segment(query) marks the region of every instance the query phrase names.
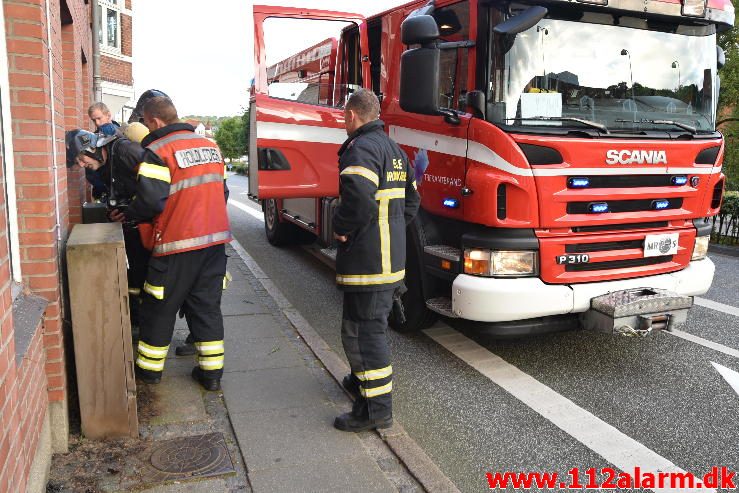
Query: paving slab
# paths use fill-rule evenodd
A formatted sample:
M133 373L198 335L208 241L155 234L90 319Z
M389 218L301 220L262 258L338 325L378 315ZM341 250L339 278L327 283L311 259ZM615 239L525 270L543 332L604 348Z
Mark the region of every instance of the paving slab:
M294 467L290 465L250 473L250 479L254 493L288 492L297 493L309 492L336 493L376 493L398 492L386 479L375 462L365 457L357 460L317 463L313 464L309 467Z
M308 368L278 368L241 372L225 373L222 380L222 387L227 406L230 414L236 414L250 411L302 407L314 407L328 403L328 398L323 391L321 385L309 372Z
M224 371L229 372L276 368L298 367L304 365L303 360L291 343L286 337L262 338L256 339L232 337L226 339L225 364Z
M224 316L225 341L237 338L247 338L251 339L258 338L272 338L282 336L283 332L273 314L254 314L246 316Z
M156 396L155 401L156 413L150 420L150 424L155 426L200 421L208 419L199 385L189 375L177 374L173 371L165 370L160 384L150 386L152 393Z
M306 467L317 462L330 462L338 460L365 457L366 454L357 436L333 429L332 423L338 411L331 405L323 405L311 408L300 408L256 411L239 414L231 414L232 421L237 438L242 445L241 449L250 471L254 471L289 465Z
M259 303L245 298L238 298L240 299L230 300L224 299L221 305L222 315L225 316L259 314L265 314L270 313L270 310Z
M194 482L185 482L181 481L142 490L138 493L227 493L229 489L224 481L219 479L214 480L206 480Z

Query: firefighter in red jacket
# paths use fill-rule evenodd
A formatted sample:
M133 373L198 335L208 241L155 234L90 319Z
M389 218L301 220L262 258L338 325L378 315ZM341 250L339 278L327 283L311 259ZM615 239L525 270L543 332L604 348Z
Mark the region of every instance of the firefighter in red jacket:
M420 202L413 171L406 155L383 131L383 122L379 120L380 104L373 92L363 89L353 93L345 107L346 128L349 137L339 151L340 201L333 218L335 237L339 243L336 264L338 286L344 291L342 322L342 343L353 373L344 378L343 384L356 398L352 411L337 417L333 426L343 431L355 432L392 426L392 371L387 333L388 318L392 309L394 293L402 284L405 276L406 226L416 215Z
M218 147L210 141L195 134L193 127L180 121L173 103L167 97L156 97L149 100L143 108L144 123L151 132L141 143L146 149L138 174L137 195L126 212L127 219L152 222L152 254L146 278L141 314L141 335L136 362L137 377L146 383L156 383L160 381L177 314L182 306L188 306L188 323L198 351L198 366L193 369L192 376L207 390L219 390L224 362L223 319L220 307L223 282L226 271L225 243L231 240L226 204L225 166Z

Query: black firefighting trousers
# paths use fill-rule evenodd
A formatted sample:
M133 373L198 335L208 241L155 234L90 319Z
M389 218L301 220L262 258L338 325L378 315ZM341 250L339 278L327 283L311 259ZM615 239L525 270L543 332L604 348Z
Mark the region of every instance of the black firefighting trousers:
M143 246L138 229L124 225L123 230L126 254L128 262L128 268L127 272L129 297L130 318L132 327L136 327L140 325L140 313L141 293L145 282L150 255L150 251Z
M352 412L355 416L375 420L386 418L392 415L392 368L390 362L391 357L387 333L389 315L392 308L394 289L370 292L344 292L342 331L342 343L352 371L352 377L359 386L360 397L356 401Z
M220 306L226 266L225 246L221 244L198 250L151 258L142 296L140 335L136 365L142 370L154 376L161 374L172 337L177 314L183 304L187 304L188 324L198 352L198 363L206 378L220 379L223 371L224 357L224 332L223 319Z

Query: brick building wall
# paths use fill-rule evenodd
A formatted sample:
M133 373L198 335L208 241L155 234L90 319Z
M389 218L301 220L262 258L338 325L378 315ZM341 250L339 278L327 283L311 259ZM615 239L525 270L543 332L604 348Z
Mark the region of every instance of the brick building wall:
M133 51L132 46L132 37L133 31L132 29L133 25L131 16L123 14L121 17L121 53L126 56L132 56ZM130 5L130 1L126 3ZM132 80L128 83L132 83ZM130 6L128 7L130 10Z
M103 80L106 81L126 85L132 85L133 81L132 70L132 63L117 59L103 55L101 57L101 75Z
M77 169L67 170L65 164L64 131L74 127L90 128L85 109L91 102L91 72L86 61L92 61L90 18L90 5L83 0L3 0L9 86L1 80L2 90L9 92L11 119L12 140L19 244L14 246L20 255L23 293L12 300L10 262L8 251L8 227L3 192L0 219L0 415L3 423L0 441L0 491L42 491L43 484L39 482L52 451L66 451L68 436L65 319L60 261L71 225L80 220L80 205L83 189L83 174ZM34 303L42 315L28 323L27 317L13 317Z

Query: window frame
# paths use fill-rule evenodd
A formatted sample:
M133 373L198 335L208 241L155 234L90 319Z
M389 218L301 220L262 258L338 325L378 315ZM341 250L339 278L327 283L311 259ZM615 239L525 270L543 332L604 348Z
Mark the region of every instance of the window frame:
M10 89L6 38L5 30L4 14L0 8L0 151L2 158L4 194L7 224L6 239L8 244L12 299L16 298L21 292L22 279L21 266L21 256L15 175Z
M462 47L450 50L446 53L453 53L454 58L453 63L453 78L451 82L451 106L442 103L443 93L439 94L439 104L441 108L465 112L466 110L462 108L462 92L468 92L470 83L469 72L469 58L472 51L472 47ZM471 20L474 13L472 2L469 0L461 0L454 2L439 6L435 12L460 6L467 9L467 24L461 25L463 33L466 29L466 36L460 41L468 41L473 39L473 33L471 27ZM445 53L443 51L441 55L443 61Z
M98 40L102 51L117 54L122 54L122 35L121 16L122 12L125 8L125 4L124 0L97 0L101 11L100 16L100 24L98 34ZM117 29L116 46L111 46L108 42L108 15L109 11L115 12Z

